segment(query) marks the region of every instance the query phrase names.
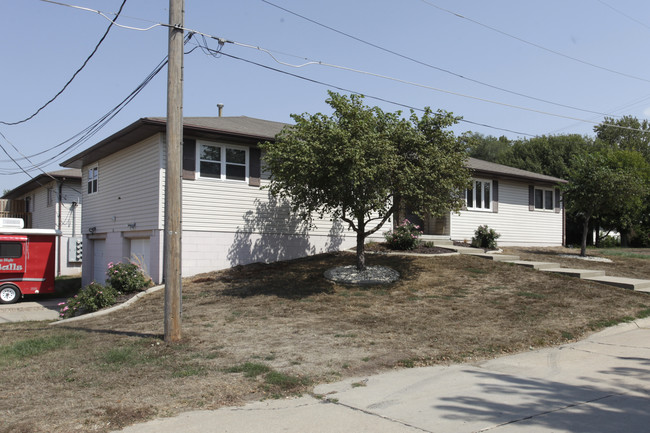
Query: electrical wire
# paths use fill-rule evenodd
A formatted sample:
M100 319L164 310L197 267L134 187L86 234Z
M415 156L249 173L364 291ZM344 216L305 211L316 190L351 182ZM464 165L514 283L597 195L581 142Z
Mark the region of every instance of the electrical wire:
M159 63L132 92L119 103L106 113L81 131L60 143L47 149L29 156L30 157L38 156L58 148L72 142L64 149L54 156L44 161L32 164L24 170L20 166L15 159L8 154L3 147L3 150L9 157L23 172L36 170L43 166L60 160L68 154L79 147L86 142L101 130L141 92L166 65L169 57L165 56ZM185 37L184 45L188 43L192 37L191 33ZM0 173L0 175L17 174L21 172L10 172ZM3 137L5 136L0 132Z
M201 48L203 52L217 58L221 56L225 56L237 60L279 73L334 89L349 93L361 95L370 99L388 103L405 108L411 109L415 111L423 112L426 110L414 106L367 94L328 83L285 71L262 64L246 59L222 52L221 48L217 51L206 46ZM534 137L536 135L499 127L477 122L471 121L461 118L460 121L462 122L497 130L513 133L526 136Z
M434 8L457 17L468 21L502 35L516 40L523 43L553 54L579 63L625 77L641 81L650 83L650 79L644 78L595 64L557 51L508 33L499 29L480 22L439 6L428 0L419 0L422 2Z
M629 15L622 11L601 0L598 0L598 2L611 9L621 15L635 22L648 29L650 29L650 25L647 24L639 20L630 15Z
M409 85L428 89L456 96L472 99L516 109L532 112L549 116L568 119L586 123L598 123L592 121L571 116L562 115L554 113L501 102L450 91L393 77L343 66L331 64L320 61L305 59L308 61L301 64L292 64L287 62L283 62L273 55L272 51L262 47L230 40L180 26L174 27L188 32L191 34L197 34L203 37L215 40L222 46L227 43L242 47L258 50L267 54L277 63L289 67L300 68L312 65L324 66L348 71L394 81ZM422 0L426 3L432 6L466 19L468 19L464 17L446 9L441 8L432 3ZM608 115L607 113L591 112L602 115ZM70 6L62 3L55 2L53 3ZM52 0L42 0L40 1L52 2ZM79 8L86 10L88 8ZM493 30L501 32L498 29ZM486 25L476 22L477 24Z
M104 12L97 10L85 7L59 2L51 0L39 0L46 3L58 5L89 12L95 13L108 20L111 24L124 29L139 31L147 31L160 26L169 27L169 25L161 23L156 23L146 28L141 28L123 25L115 22L119 13L115 15L115 19L112 19L105 14ZM145 20L136 18L143 21L149 21Z
M324 24L266 0L261 0L262 2L293 15L324 28L354 40L377 49L426 67L484 86L497 90L529 99L557 106L599 115L604 116L612 116L608 113L604 113L560 103L529 95L487 83L452 71L414 58L381 46L345 32Z
M44 109L58 98L63 93L76 77L84 68L97 51L107 36L114 23L113 21L112 21L90 54L79 68L74 73L70 79L66 83L61 90L57 92L54 96L32 114L26 118L21 120L12 122L0 121L0 124L11 126L24 123L32 119L40 113ZM119 16L127 0L123 0L123 1L116 15L115 20Z

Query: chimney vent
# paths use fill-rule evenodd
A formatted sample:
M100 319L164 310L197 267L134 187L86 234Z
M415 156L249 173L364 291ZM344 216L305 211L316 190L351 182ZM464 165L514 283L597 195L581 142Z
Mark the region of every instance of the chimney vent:
M222 116L224 105L223 103L219 103L217 104L218 110L218 116L221 117L223 117Z

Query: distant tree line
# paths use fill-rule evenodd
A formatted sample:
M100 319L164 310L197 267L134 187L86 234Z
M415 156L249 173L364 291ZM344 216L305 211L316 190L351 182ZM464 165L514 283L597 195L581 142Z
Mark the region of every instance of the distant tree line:
M487 136L475 133L468 133L460 137L472 157L565 179L571 182L563 188L567 218L567 244L582 244L583 254L586 245L591 238L588 234L601 228L605 234L597 236L596 244L600 243L609 230L620 232L622 246L650 246L650 125L647 120L641 121L631 115L615 119L607 117L594 128L595 137L573 134L545 135L532 138L511 140L505 137Z

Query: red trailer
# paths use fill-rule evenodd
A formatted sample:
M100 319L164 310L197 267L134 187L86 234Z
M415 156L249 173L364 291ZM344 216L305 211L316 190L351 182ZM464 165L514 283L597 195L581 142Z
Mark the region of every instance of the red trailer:
M5 304L17 302L25 294L42 294L54 292L56 241L61 232L51 229L22 229L22 219L19 224L14 220L3 219L0 223L0 303ZM7 227L12 225L16 228Z

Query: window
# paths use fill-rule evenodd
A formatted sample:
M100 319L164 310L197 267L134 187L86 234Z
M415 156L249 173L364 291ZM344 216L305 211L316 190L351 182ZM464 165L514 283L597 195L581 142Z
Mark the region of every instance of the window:
M201 144L199 147L199 167L201 177L242 181L247 179L247 172L248 150L244 148L223 145Z
M534 208L538 210L554 210L554 191L550 189L541 189L535 188L534 193Z
M466 205L467 209L478 210L484 210L488 211L492 209L492 181L480 179L472 180L472 187L466 190Z
M88 181L87 190L88 194L92 194L97 192L98 190L98 169L97 167L93 167L88 170Z
M48 188L47 191L47 206L50 207L53 205L54 201L54 189L52 188Z
M18 242L0 242L0 258L18 258L22 257L22 244Z

